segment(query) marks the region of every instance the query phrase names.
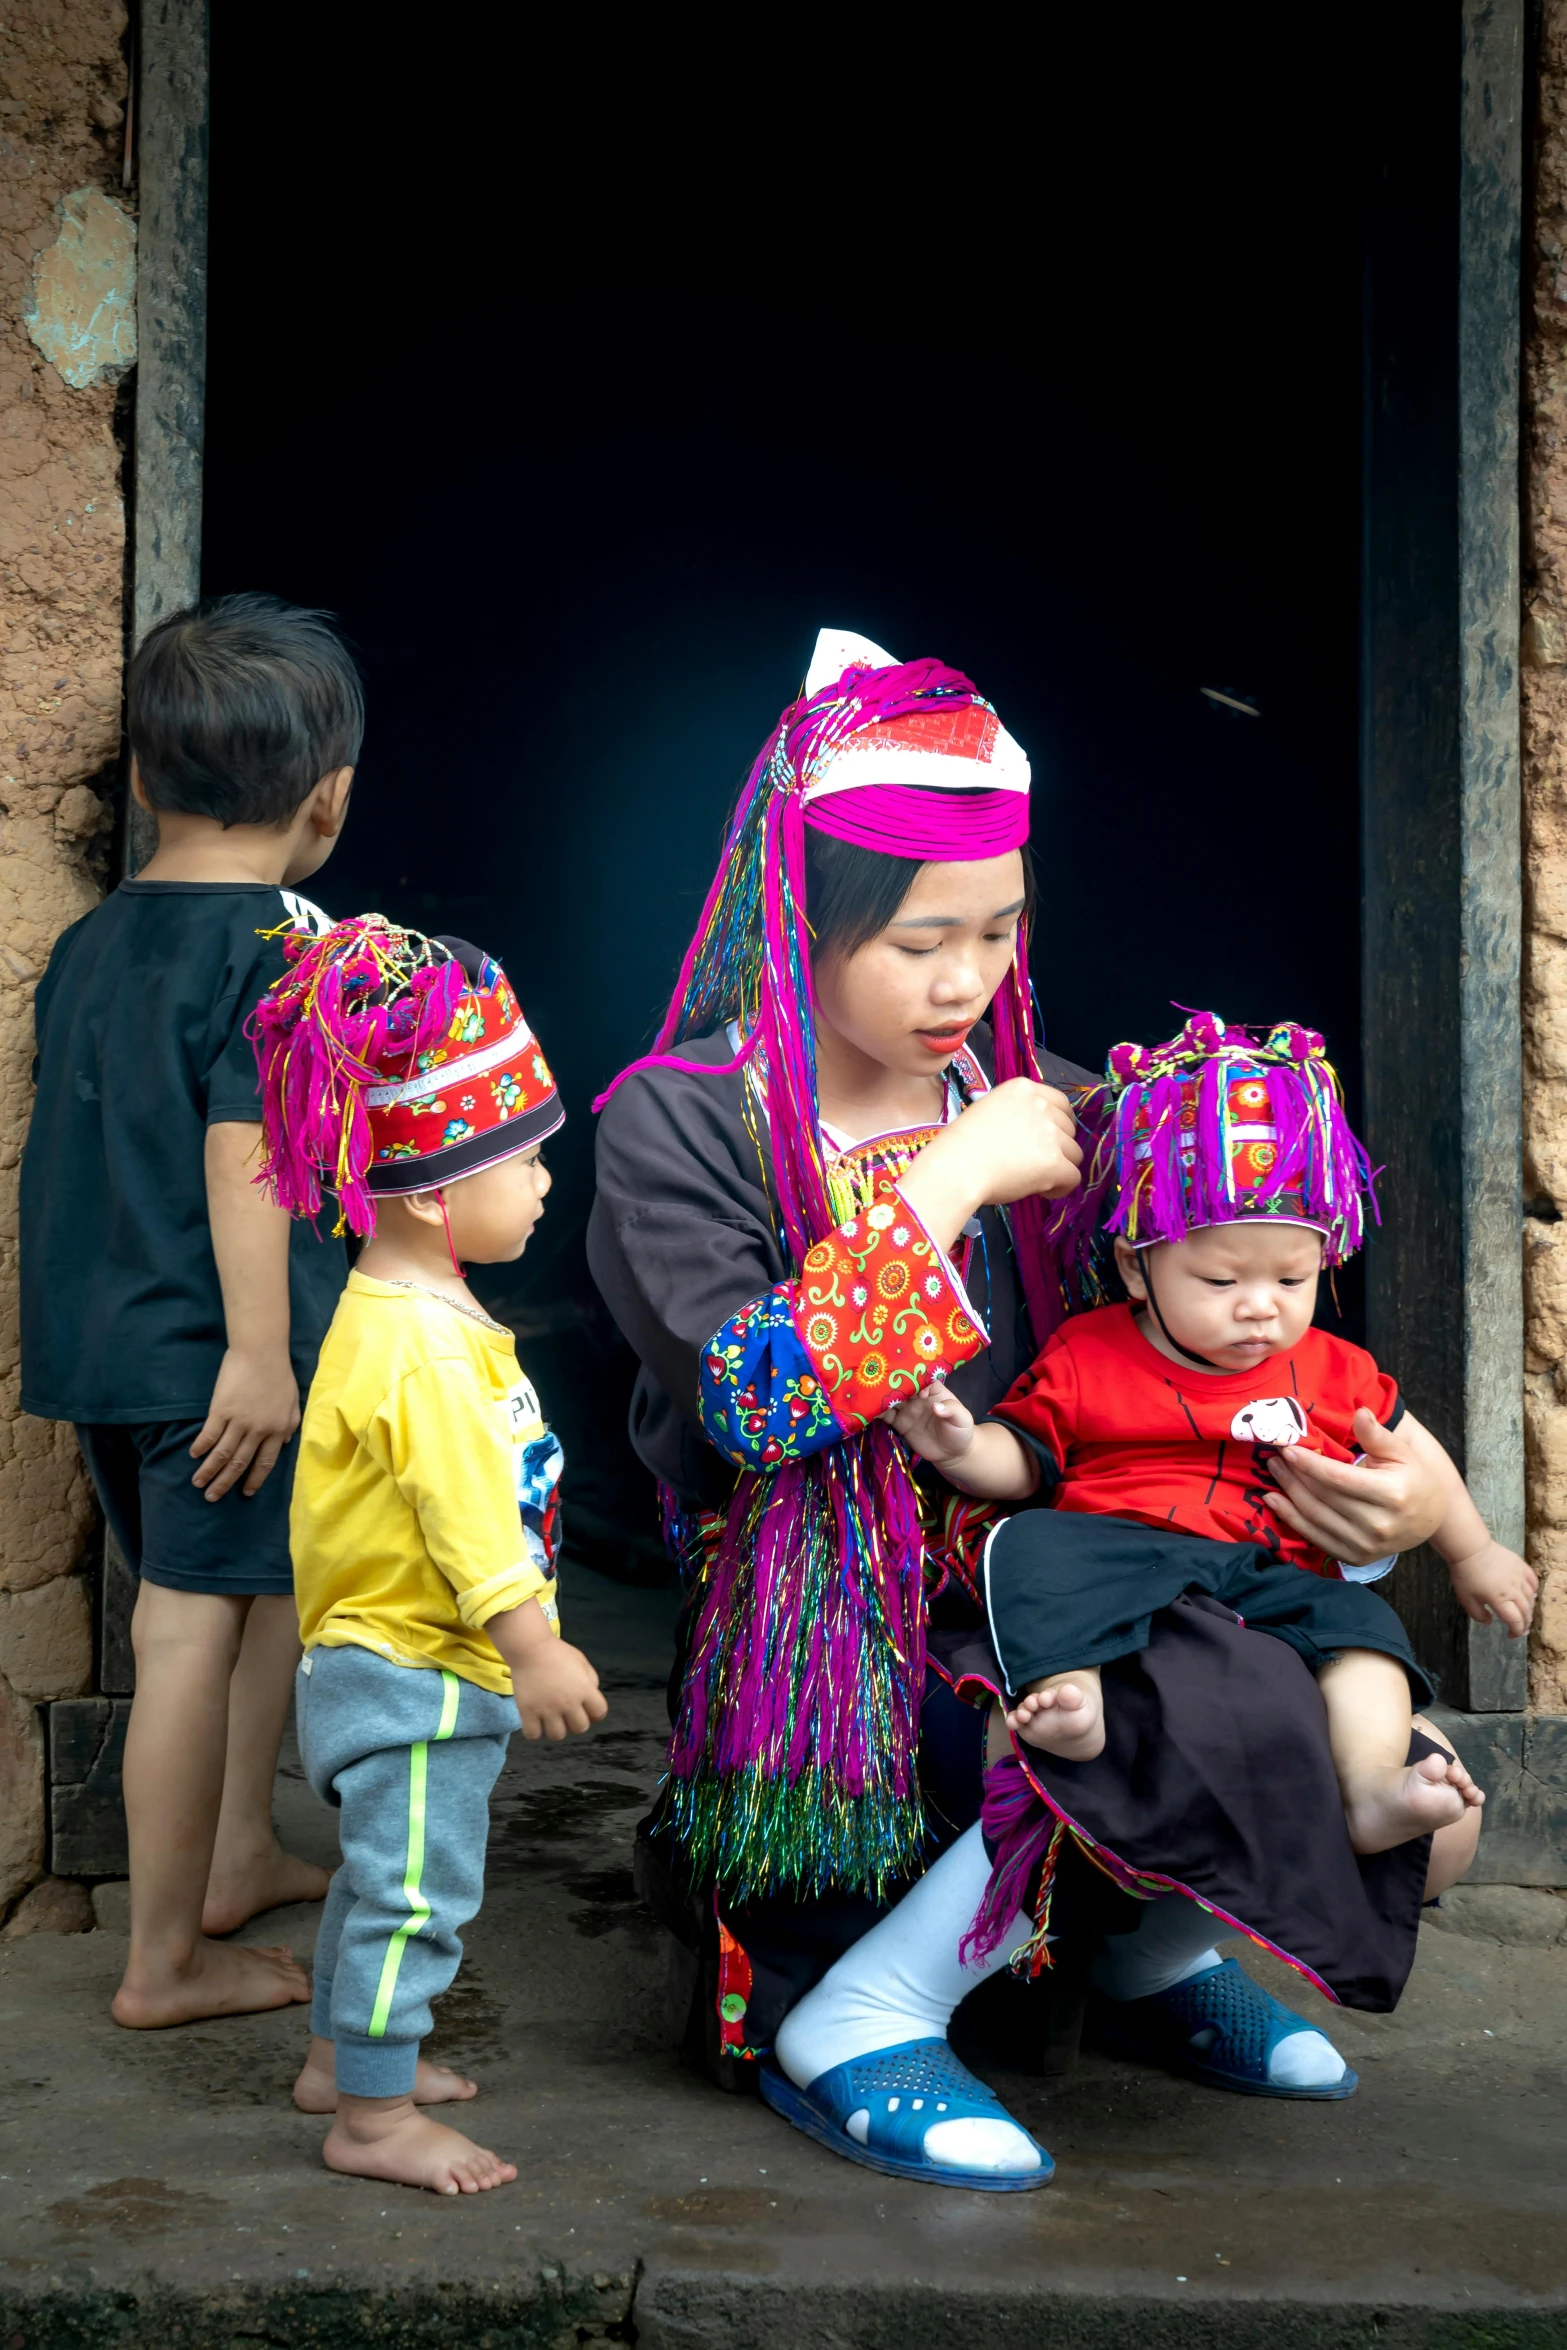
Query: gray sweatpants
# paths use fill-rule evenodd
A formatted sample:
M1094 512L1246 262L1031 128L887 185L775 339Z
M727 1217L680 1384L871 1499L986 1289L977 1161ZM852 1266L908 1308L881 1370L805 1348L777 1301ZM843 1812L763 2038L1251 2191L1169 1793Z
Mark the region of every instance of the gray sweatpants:
M306 1776L317 1795L340 1808L343 1861L328 1890L315 1956L311 2029L335 2044L337 2087L350 2095L382 2097L406 2094L413 2086L420 2042L432 2029L431 2001L450 1985L461 1959L460 1928L477 1912L482 1896L490 1795L518 1720L514 1702L444 1670L401 1666L359 1646L317 1647L303 1659L296 1678L298 1731Z

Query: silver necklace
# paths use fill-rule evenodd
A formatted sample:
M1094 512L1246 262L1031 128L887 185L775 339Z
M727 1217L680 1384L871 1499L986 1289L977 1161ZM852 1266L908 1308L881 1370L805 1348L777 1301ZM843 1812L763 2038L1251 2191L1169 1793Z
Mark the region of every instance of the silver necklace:
M451 1297L416 1281L405 1279L388 1279L385 1285L417 1293L432 1298L487 1328L510 1336L507 1326L497 1321L482 1309Z

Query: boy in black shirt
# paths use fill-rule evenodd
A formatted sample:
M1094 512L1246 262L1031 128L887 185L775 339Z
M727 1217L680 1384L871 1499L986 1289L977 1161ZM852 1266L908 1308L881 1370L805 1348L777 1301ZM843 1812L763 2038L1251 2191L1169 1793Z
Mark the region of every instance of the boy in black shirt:
M284 968L280 933L328 921L293 889L327 860L344 820L364 722L358 673L325 617L260 596L232 596L175 616L150 633L130 668L131 789L159 823L156 855L59 940L37 994L37 1099L21 1171L22 1405L39 1416L73 1421L108 1520L141 1581L132 1626L138 1673L123 1767L131 1869L131 1951L112 2012L123 2026L149 2027L280 2006L310 1995L291 1952L215 1941L264 1908L325 1894L326 1873L280 1850L270 1800L298 1645L287 1523L302 1397L347 1271L341 1244L292 1219L255 1186L261 1131L255 1059L244 1030L259 998Z

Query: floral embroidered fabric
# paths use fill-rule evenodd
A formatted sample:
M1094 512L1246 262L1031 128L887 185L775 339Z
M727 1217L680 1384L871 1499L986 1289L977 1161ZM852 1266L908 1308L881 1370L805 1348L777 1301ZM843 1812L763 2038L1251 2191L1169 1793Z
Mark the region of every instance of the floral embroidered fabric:
M799 1281L782 1283L746 1306L716 1333L703 1357L702 1412L704 1431L724 1456L743 1468L760 1469L816 1452L869 1424L890 1401L913 1394L937 1374L967 1360L987 1343L956 1274L906 1203L884 1164L868 1175L869 1202L808 1252Z

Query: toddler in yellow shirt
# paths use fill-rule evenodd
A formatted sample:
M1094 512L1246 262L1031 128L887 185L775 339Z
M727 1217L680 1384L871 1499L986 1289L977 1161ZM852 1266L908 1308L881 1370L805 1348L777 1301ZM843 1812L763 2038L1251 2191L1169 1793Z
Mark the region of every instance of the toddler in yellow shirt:
M315 1956L311 2049L294 2091L297 2105L333 2116L323 2155L332 2169L456 2194L510 2182L516 2167L428 2116L424 2106L474 2095L474 2084L419 2057L436 1998L461 1963L460 1931L481 1900L490 1795L518 1719L530 1738L584 1732L608 1710L589 1659L561 1639L555 1592L556 1491L563 1458L518 1363L512 1338L467 1290L464 1263L513 1261L525 1249L550 1185L539 1150L565 1116L550 1072L498 965L461 940L427 939L367 915L289 948L291 968L262 1001L254 1021L266 1133L265 1181L293 1213L315 1214L324 1185L337 1193L344 1221L367 1239L325 1340L305 1411L290 1522L303 1650L296 1691L302 1761L315 1791L340 1808L343 1861L329 1889Z

